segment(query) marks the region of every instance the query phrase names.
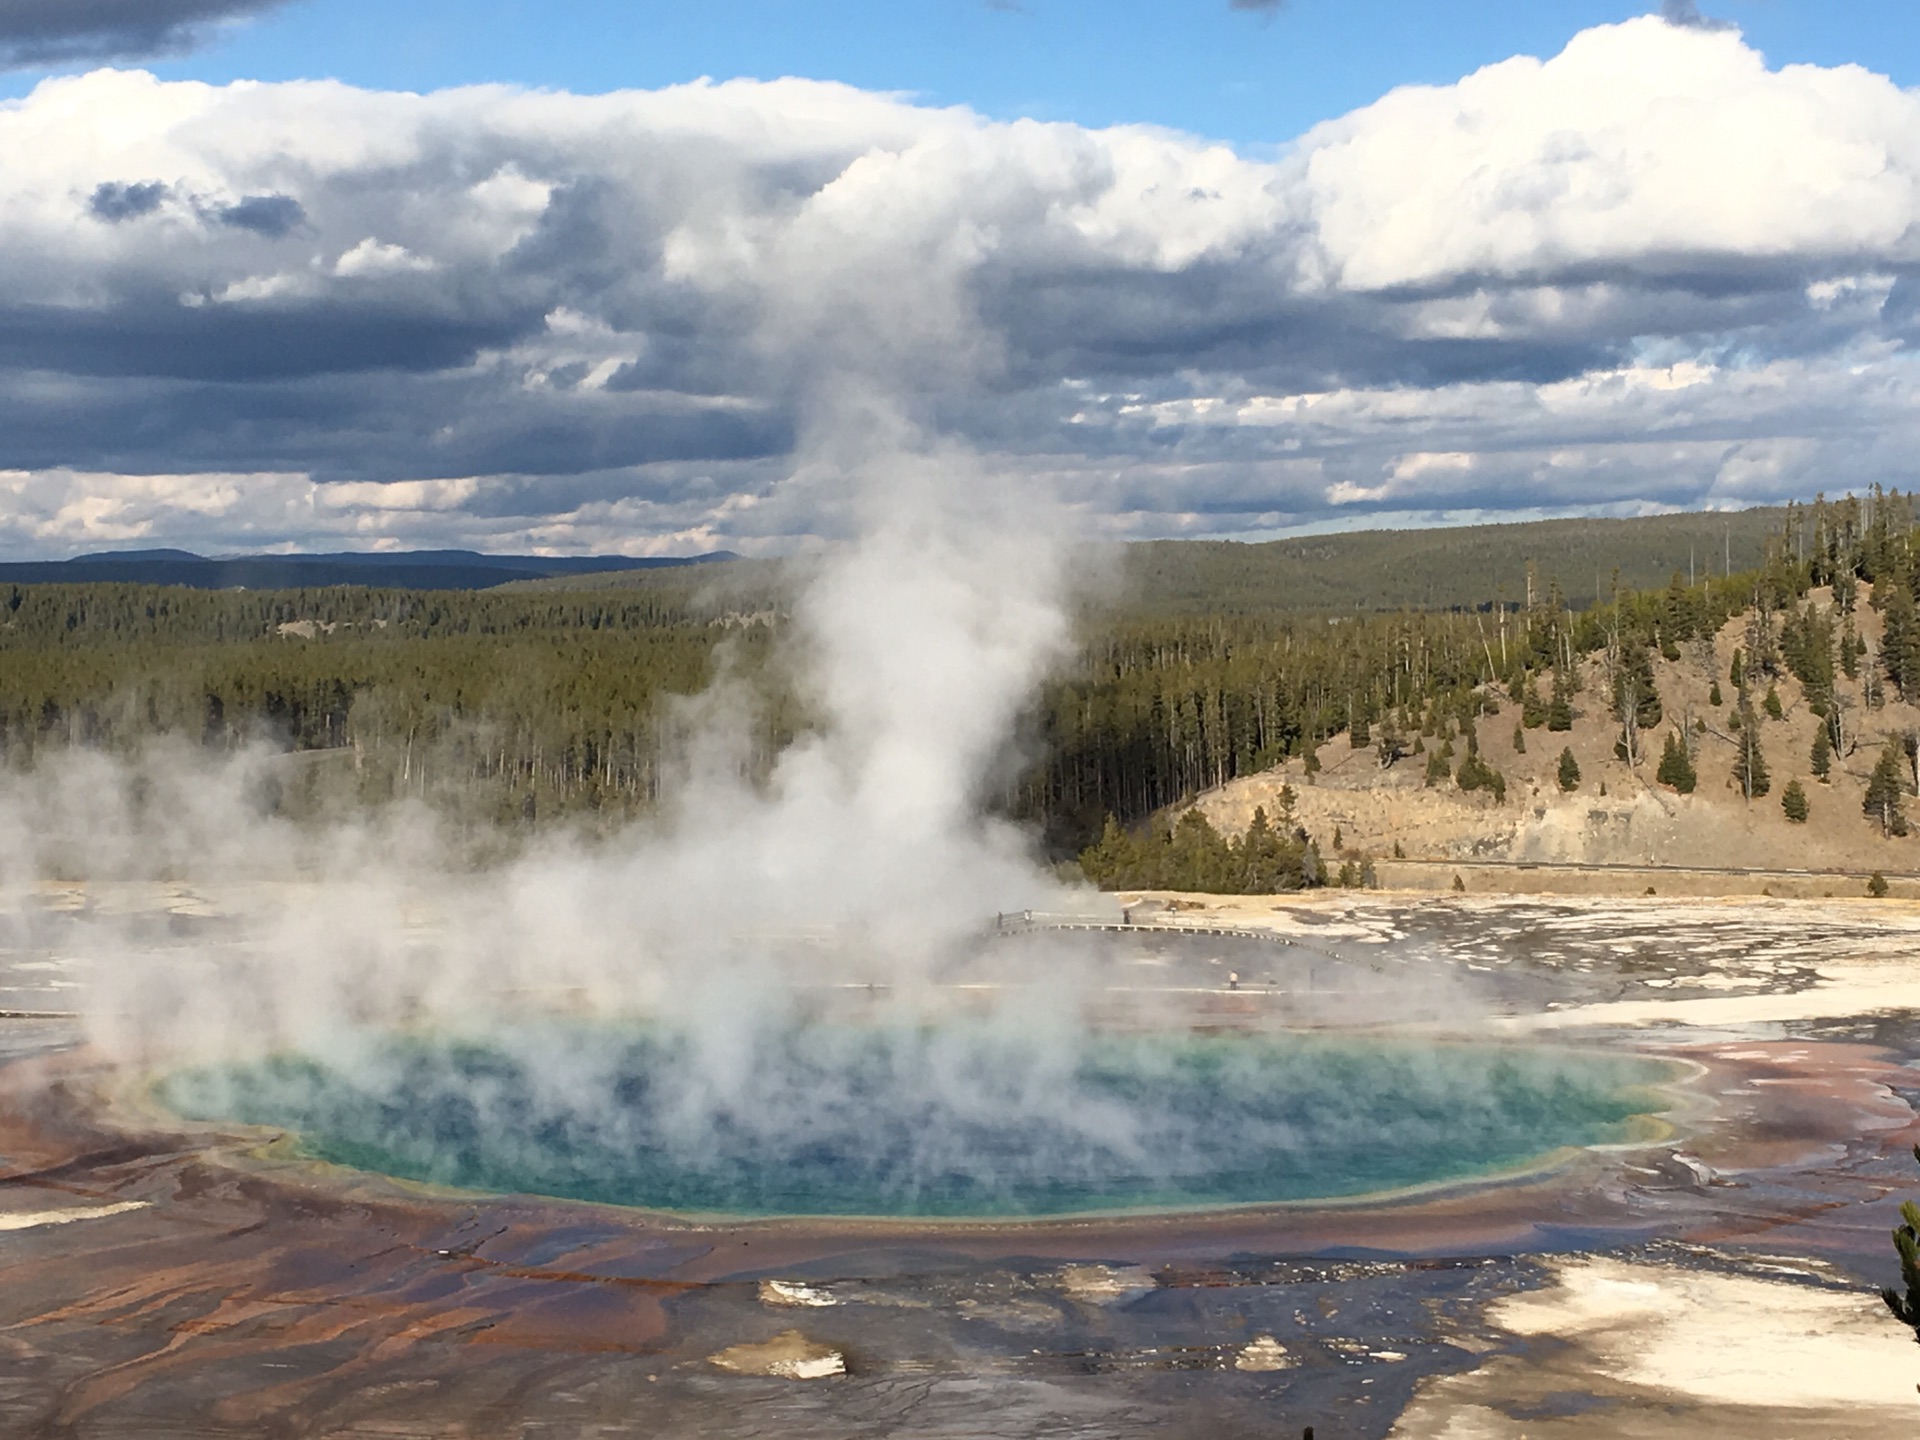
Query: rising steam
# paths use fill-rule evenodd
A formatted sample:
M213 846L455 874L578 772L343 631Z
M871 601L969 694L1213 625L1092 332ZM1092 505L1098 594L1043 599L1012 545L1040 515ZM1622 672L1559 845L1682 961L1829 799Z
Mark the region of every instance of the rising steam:
M673 1035L671 1075L654 1086L651 1125L684 1153L708 1133L792 1133L804 1113L849 1113L850 1094L791 1040L796 1027L857 995L862 1021L895 1035L862 1072L863 1095L922 1096L926 1115L1027 1114L1061 1130L1063 1150L1135 1145L1111 1102L1076 1106L1073 1073L1083 1028L1072 963L1020 976L1023 1004L942 1033L942 977L980 959L996 911L1074 904L1033 860L1030 836L985 811L983 793L1004 774L1016 717L1068 643L1066 536L1045 497L1018 493L968 455L921 442L888 408L864 403L813 452L793 482L851 527L796 600L791 633L794 663L815 724L757 780L740 761L752 699L724 682L687 704L691 739L658 815L607 842L548 833L511 861L478 871L458 863L443 821L404 806L348 824L299 824L264 813L253 799L272 756L155 748L132 761L79 751L0 778L0 869L22 944L57 945L77 966L89 1032L98 1050L145 1074L301 1051L376 1076L381 1034L493 1033L535 1015L640 1019ZM618 1078L556 1030L516 1030L517 1071L544 1113L619 1133ZM936 1170L955 1152L956 1133L895 1127ZM43 903L50 892L80 913L63 917ZM169 912L193 932L186 944L170 931ZM95 883L47 892L57 880Z
M1027 835L982 810L982 790L1005 762L1015 716L1067 644L1061 536L1043 503L1016 497L966 455L899 444L902 426L888 422L885 448L843 465L830 456L811 461L800 481L837 499L858 525L797 598L791 637L801 685L817 722L757 781L739 761L753 700L725 682L689 704L691 738L658 817L600 845L551 834L504 868L464 874L431 816L402 809L352 826L305 827L262 814L252 799L272 758L257 749L226 758L160 747L131 762L80 750L0 778L0 879L16 893L51 878L164 880L245 898L260 944L182 965L136 964L118 950L128 935L104 925L88 995L101 1041L165 1050L190 1014L265 1044L308 1042L317 1026L422 1020L510 991L565 992L588 1007L668 1006L762 985L769 955L805 941L807 971L843 964L906 986L999 910L1048 904L1057 889L1033 864Z
M1617 1138L1643 1104L1626 1093L1649 1077L1587 1059L1250 1039L1238 1044L1114 1030L1111 958L1061 945L995 943L986 931L997 910L1086 907L1034 863L1029 837L982 804L1003 769L1018 713L1069 643L1067 537L1047 505L869 407L870 445L820 450L797 479L853 526L796 601L790 642L815 724L758 780L741 761L752 699L724 681L687 703L691 741L658 815L606 841L546 833L510 862L474 869L440 819L406 805L331 826L275 818L256 799L274 756L157 748L131 761L82 751L0 777L0 876L13 944L69 959L95 1050L187 1113L296 1127L325 1155L430 1180L703 1210L1012 1214L1326 1195L1518 1163L1562 1143ZM1380 1018L1379 989L1351 1000ZM1392 1003L1421 988L1396 974Z

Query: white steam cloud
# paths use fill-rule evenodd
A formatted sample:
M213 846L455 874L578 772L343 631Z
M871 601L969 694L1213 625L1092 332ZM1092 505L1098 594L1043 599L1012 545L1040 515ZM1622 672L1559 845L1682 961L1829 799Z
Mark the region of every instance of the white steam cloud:
M1044 498L1017 496L959 451L899 448L903 427L879 421L881 445L850 463L820 459L814 483L841 487L860 527L798 599L793 630L800 685L818 722L755 781L742 761L752 699L725 682L687 704L691 742L659 816L608 842L550 835L505 866L474 876L447 859L455 846L430 814L401 807L354 826L301 824L265 813L258 798L278 762L263 750L228 757L157 747L134 761L74 750L0 777L0 874L16 896L55 879L168 883L214 895L240 887L272 933L239 961L147 966L115 951L127 936L108 926L88 994L101 1040L140 1053L165 1053L183 1027L264 1044L311 1042L335 1026L485 1008L510 991L566 993L594 1007L669 1007L696 991L718 1002L756 977L727 963L741 936L766 938L770 950L830 934L828 952L892 982L907 981L1002 910L1061 904L1057 887L1036 868L1026 834L983 810L983 789L1000 773L1018 712L1068 643L1061 533Z
M1030 837L982 804L1007 765L1017 715L1069 642L1063 512L1044 495L995 475L959 448L927 440L861 377L842 374L829 404L799 479L840 510L850 531L797 600L791 634L800 689L816 723L757 780L744 762L753 699L726 681L684 703L690 741L658 815L608 840L548 833L511 861L474 871L453 860L459 841L427 810L401 806L348 823L292 822L261 806L279 760L262 748L229 757L160 746L130 760L76 749L0 775L0 881L19 945L57 948L72 957L97 1052L140 1076L293 1052L323 1056L371 1085L403 1083L378 1038L398 1030L496 1033L504 1021L540 1114L616 1138L635 1116L617 1103L619 1052L583 1053L577 1032L524 1029L529 1019L619 1018L666 1025L680 1047L647 1101L648 1133L691 1155L713 1134L793 1135L856 1104L845 1077L786 1047L794 1027L825 1010L894 1024L904 1043L883 1057L885 1091L910 1111L953 1117L1017 1112L1055 1128L1055 1154L1126 1151L1132 1143L1110 1106L1078 1103L1070 1082L1083 1020L1068 965L1037 982L1053 996L1013 1024L963 1031L925 1029L946 1010L938 981L950 965L981 966L995 912L1076 904L1034 861ZM943 1174L980 1161L947 1124L908 1127L909 1173ZM199 933L183 946L164 929L170 914Z

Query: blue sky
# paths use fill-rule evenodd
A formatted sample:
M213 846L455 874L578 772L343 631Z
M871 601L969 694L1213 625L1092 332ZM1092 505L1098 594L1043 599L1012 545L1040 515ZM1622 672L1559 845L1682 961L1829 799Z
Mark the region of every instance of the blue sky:
M142 61L167 78L283 80L326 76L373 89L422 90L491 81L591 92L713 78L799 76L917 94L930 104L966 104L996 118L1027 116L1096 126L1145 121L1252 147L1289 140L1315 122L1363 105L1398 84L1451 82L1481 66L1515 54L1552 55L1581 29L1638 15L1658 5L1617 0L1295 0L1272 9L1232 9L1226 0L928 0L906 5L871 0L713 0L694 6L634 0L296 0L223 29L185 58ZM1920 73L1920 7L1909 0L1713 0L1707 15L1736 23L1772 63L1865 64L1910 85ZM12 74L6 89L18 95L46 71L33 67Z

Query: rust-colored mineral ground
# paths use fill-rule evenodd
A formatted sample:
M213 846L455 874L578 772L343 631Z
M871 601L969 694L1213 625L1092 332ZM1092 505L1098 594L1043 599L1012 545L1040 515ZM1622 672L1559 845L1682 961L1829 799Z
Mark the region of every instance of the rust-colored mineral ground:
M1569 984L1528 990L1503 1025L1694 1062L1673 1136L1637 1150L1578 1153L1528 1176L1362 1203L1028 1224L774 1221L717 1225L540 1199L440 1193L308 1162L254 1132L175 1124L127 1102L130 1082L50 1020L0 1021L0 1265L0 1436L181 1437L1119 1435L1488 1437L1907 1434L1919 1399L1920 1346L1885 1313L1871 1287L1894 1278L1887 1233L1900 1197L1920 1190L1912 1157L1920 968L1906 913L1669 904L1411 901L1375 896L1270 912L1274 922L1357 944L1420 945L1435 966L1481 964L1503 947ZM1217 1010L1259 1004L1241 992L1214 994Z

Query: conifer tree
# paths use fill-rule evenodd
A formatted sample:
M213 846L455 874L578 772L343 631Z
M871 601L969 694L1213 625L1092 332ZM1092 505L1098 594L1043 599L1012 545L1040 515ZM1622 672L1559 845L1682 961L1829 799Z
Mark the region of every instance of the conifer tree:
M1238 870L1243 894L1266 894L1289 888L1289 881L1295 877L1288 874L1293 859L1285 840L1270 827L1264 807L1257 807L1245 834L1237 844Z
M1564 792L1571 792L1577 789L1581 782L1581 772L1575 757L1569 747L1562 750L1558 763L1557 778L1560 789Z
M1521 691L1522 725L1526 728L1539 728L1548 722L1548 705L1541 698L1536 678L1532 672L1528 672Z
M1555 669L1545 727L1551 732L1566 732L1571 730L1573 722L1572 695L1572 680L1566 669L1557 665Z
M1491 791L1497 801L1504 800L1506 787L1504 778L1500 773L1489 766L1474 747L1461 763L1456 782L1461 790L1470 792L1475 790L1484 789Z
M1770 683L1763 701L1763 708L1768 717L1775 720L1783 719L1783 707L1776 686Z
M1654 728L1662 719L1662 705L1654 680L1650 654L1645 644L1636 638L1622 640L1614 680L1615 718L1624 725L1630 720L1634 727L1642 730Z
M1668 731L1656 777L1659 782L1670 786L1682 794L1691 794L1697 786L1697 775L1686 745L1677 732Z
M1723 705L1724 699L1717 677L1711 682L1708 699L1710 705L1717 708Z
M1297 795L1290 784L1284 782L1277 797L1277 814L1282 827L1291 828L1294 823L1297 803Z
M1782 809L1787 819L1794 823L1805 823L1809 815L1809 802L1802 786L1796 778L1788 783L1782 794Z
M1828 783L1831 769L1832 746L1829 737L1829 726L1823 723L1818 729L1812 745L1811 756L1811 774L1824 783Z
M1888 678L1896 684L1905 698L1920 698L1920 622L1916 618L1913 594L1904 583L1892 583L1885 604L1885 628L1881 648L1881 660Z
M1903 811L1904 789L1904 755L1897 739L1889 739L1869 779L1863 800L1863 813L1880 823L1884 835L1905 835L1908 829Z
M1843 570L1834 574L1831 582L1834 604L1841 614L1851 617L1857 603L1857 579L1850 570Z
M1225 840L1198 809L1188 809L1180 818L1174 828L1170 851L1171 873L1166 877L1165 888L1202 893L1220 893L1230 885L1230 855Z
M1082 871L1096 884L1111 888L1123 888L1138 883L1139 857L1136 844L1112 814L1107 814L1100 841L1080 854Z
M1733 774L1734 783L1739 786L1745 798L1750 801L1767 794L1770 788L1769 772L1760 745L1759 727L1748 702L1744 698L1739 718L1742 722L1737 733L1737 752Z

